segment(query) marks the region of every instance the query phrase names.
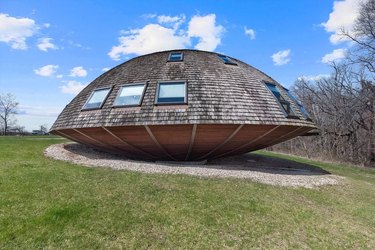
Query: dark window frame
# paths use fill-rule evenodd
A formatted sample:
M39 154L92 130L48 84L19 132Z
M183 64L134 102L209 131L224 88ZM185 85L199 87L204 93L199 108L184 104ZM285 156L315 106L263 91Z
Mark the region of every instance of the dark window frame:
M170 52L168 58L168 60L166 61L171 62L182 62L184 59L184 53L182 52L175 51L177 52ZM172 59L172 54L181 54L181 59L179 60L172 60L171 57Z
M188 103L188 84L187 80L168 80L164 81L157 81L157 86L156 91L154 104L158 106L163 106L170 105L168 106L175 105L187 105ZM178 102L160 103L158 101L159 97L160 85L163 84L167 84L165 85L171 84L175 84L177 83L184 83L185 87L185 92L184 101L182 102Z
M225 55L219 54L217 54L220 59L226 64L230 65L234 65L237 66L238 64L234 62L233 62L231 58Z
M102 87L94 89L92 91L89 97L86 101L84 105L82 106L81 111L96 110L102 109L102 108L111 92L112 92L113 88L113 86L109 86L105 87ZM89 102L96 91L104 90L105 89L109 89L109 90L105 97L101 103L99 107L89 108L85 108L85 107Z
M295 119L300 119L296 114L291 104L291 102L287 101L280 90L280 89L277 84L270 82L264 82L266 88L272 95L276 101L280 108L284 114L286 118ZM269 84L270 85L276 86L275 87L278 91L283 99L284 100L280 100L267 85ZM289 112L284 108L283 104L288 106ZM292 115L291 113L292 111Z
M146 82L140 82L136 83L124 84L120 85L120 87L117 94L112 106L113 108L134 107L140 107L142 104L146 91L148 84L147 80ZM122 91L121 90L125 87L133 86L137 86L138 85L142 85L144 86L141 97L138 104L124 105L116 105L115 103L116 101L119 97Z

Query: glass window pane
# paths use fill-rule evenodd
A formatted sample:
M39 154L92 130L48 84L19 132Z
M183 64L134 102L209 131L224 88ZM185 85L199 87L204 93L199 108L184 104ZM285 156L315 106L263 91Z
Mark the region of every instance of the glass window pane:
M234 62L228 57L224 55L217 55L225 62L223 63L227 64L238 65Z
M141 84L137 85L125 86L121 87L119 94L116 99L114 105L117 106L136 105L140 105L140 103L145 86L145 84Z
M289 90L284 88L288 94L291 99L297 104L301 112L305 119L310 119L310 116L304 107L297 99Z
M185 101L186 91L185 82L177 82L175 83L159 83L159 87L158 98L157 103L184 103Z
M225 62L229 62L229 59L225 56L220 56L221 59Z
M266 83L266 85L276 98L280 105L288 116L295 116L295 114L291 107L289 102L282 96L279 90L276 85L272 84Z
M89 109L100 108L105 100L110 90L110 88L105 88L107 89L94 90L94 91L90 98L84 106L83 109Z
M182 61L183 56L182 52L171 52L169 56L169 61Z
M267 84L268 87L279 101L285 101L285 99L281 94L275 85L271 84Z

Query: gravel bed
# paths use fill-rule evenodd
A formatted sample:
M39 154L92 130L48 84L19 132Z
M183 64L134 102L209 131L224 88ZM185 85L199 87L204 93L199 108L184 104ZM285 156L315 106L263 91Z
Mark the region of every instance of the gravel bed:
M343 182L343 177L333 175L319 168L314 166L281 159L253 154L249 154L238 156L213 160L207 162L206 164L196 165L165 163L160 163L131 160L118 155L102 152L80 144L74 143L52 145L45 149L45 155L52 158L69 162L89 167L106 167L118 170L127 170L148 173L183 174L205 177L243 178L262 183L273 185L296 187L314 188L324 185L337 185Z

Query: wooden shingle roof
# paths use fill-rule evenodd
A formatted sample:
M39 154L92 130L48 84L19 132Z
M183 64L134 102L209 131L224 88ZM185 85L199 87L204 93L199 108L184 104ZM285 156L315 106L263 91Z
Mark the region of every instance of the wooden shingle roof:
M274 97L265 85L265 81L279 85L276 81L262 72L247 64L238 60L231 58L237 65L226 64L219 58L217 53L193 50L176 50L184 53L184 58L182 62L167 62L170 51L158 52L134 58L102 74L77 95L64 109L50 130L70 128L85 128L103 126L159 125L170 124L246 124L285 125L315 127L313 123L304 119L299 109L282 88L280 88L281 93L291 104L299 119L287 118ZM188 100L188 105L156 106L155 101L157 82L163 80L187 80ZM140 107L112 107L121 85L143 82L148 83L142 103ZM81 110L87 100L94 89L111 86L112 90L101 109L93 110Z

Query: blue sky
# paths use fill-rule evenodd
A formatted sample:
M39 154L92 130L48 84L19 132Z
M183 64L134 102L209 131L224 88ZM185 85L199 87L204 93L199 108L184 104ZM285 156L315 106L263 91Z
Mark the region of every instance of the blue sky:
M13 1L3 0L0 4L0 93L13 93L20 104L20 113L17 117L18 124L24 126L29 130L35 129L44 124L50 127L59 113L85 85L89 83L105 71L138 55L160 50L180 48L195 48L223 53L241 60L261 70L275 79L286 87L290 86L298 77L318 78L330 73L329 62L342 58L350 44L338 35L340 27L350 29L357 15L356 6L360 0L303 0L225 1L221 0L209 1L90 1L86 0L74 1Z

